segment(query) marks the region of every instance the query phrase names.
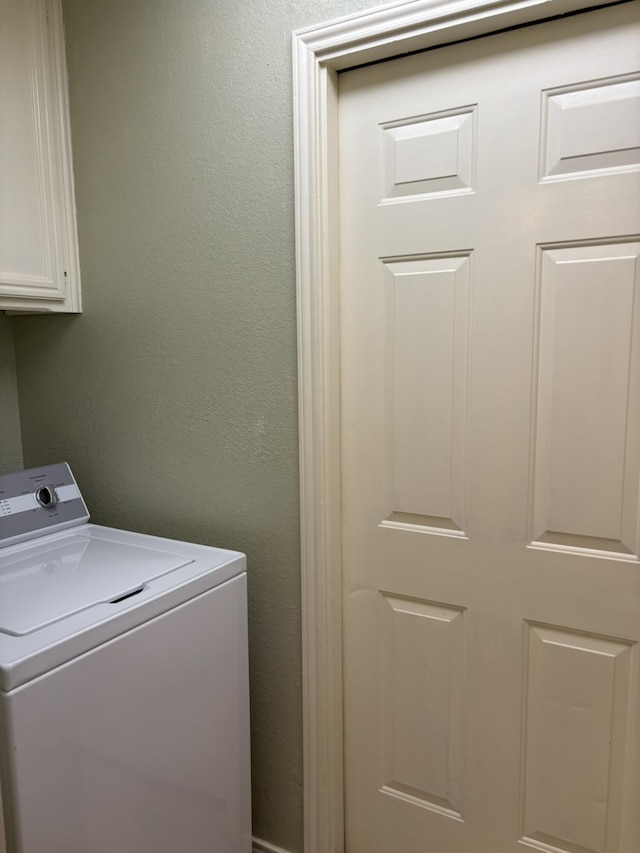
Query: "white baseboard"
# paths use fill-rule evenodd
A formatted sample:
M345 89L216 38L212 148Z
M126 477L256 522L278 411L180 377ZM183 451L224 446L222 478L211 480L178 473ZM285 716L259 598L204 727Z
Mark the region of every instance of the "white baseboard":
M253 840L253 853L290 853L282 848L276 846L265 841L263 841L254 837Z

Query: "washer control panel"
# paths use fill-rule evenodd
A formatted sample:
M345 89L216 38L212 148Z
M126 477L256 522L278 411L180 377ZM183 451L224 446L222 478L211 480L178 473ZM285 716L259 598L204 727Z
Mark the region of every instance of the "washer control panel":
M90 515L67 462L57 464L30 469L0 476L0 548L9 545L87 522Z

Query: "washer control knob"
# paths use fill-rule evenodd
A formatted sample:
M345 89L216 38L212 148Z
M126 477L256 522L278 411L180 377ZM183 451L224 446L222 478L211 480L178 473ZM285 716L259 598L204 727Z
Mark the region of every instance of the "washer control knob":
M52 509L58 504L59 498L55 488L53 485L46 485L38 488L35 493L37 503L42 507L46 509Z

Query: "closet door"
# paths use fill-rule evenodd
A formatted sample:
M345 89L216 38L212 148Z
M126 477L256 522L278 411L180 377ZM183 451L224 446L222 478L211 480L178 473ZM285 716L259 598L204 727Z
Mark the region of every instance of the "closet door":
M340 74L341 345L346 837L346 853L514 853L528 849L570 853L635 853L640 849L638 667L640 632L639 495L640 477L640 80L640 34L636 3L632 3L434 50Z

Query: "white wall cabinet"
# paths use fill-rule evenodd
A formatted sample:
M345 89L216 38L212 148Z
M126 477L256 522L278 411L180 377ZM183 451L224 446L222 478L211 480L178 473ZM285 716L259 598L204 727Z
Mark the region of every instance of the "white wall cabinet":
M61 0L0 0L0 309L25 312L77 312L81 310L80 285L69 121L68 96Z

